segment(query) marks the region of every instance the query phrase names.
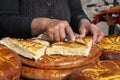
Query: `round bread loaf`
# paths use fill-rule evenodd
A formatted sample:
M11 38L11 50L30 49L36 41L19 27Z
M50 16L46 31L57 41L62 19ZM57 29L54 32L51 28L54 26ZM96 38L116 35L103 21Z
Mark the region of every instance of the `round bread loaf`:
M42 69L34 68L26 66L22 66L22 71L21 76L26 79L31 79L29 80L33 79L31 80L37 80L35 79L40 80L60 80L67 75L74 71L78 69L78 68L67 69L59 70L52 70Z
M36 61L31 59L26 58L21 56L20 57L23 63L24 64L28 66L35 67L35 68L50 69L65 69L77 67L81 66L94 62L96 62L95 59L98 59L101 54L101 49L99 47L95 46L94 45L91 49L91 50L88 56L70 56L56 55L51 55L47 56L49 55L44 55L41 59Z
M44 57L40 60L36 61L32 60L22 57L21 58L21 59L25 65L21 67L23 68L22 69L21 76L26 79L30 79L45 80L60 80L64 77L70 74L81 67L87 65L87 64L91 64L99 61L99 57L101 54L101 49L99 47L95 46L93 46L90 53L88 57L82 56L66 56L56 55L46 56L48 55L42 56Z
M43 80L60 80L66 76L70 74L76 70L80 68L80 67L73 68L63 69L45 69L35 68L27 66L23 65L25 66L22 66L21 78L22 77L26 79L24 80L28 79L32 79ZM94 63L100 60L99 59L99 58L94 58L94 60L90 63Z
M21 68L21 62L18 55L16 53L5 46L0 44L0 80L19 80L20 76Z

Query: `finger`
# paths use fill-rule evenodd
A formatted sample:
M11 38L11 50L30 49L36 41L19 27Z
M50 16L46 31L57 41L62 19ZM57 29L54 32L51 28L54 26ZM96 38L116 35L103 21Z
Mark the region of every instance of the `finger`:
M96 43L102 42L100 41L103 39L104 35L105 34L101 32L98 36Z
M93 33L93 43L99 43L102 39L104 35L104 34L96 25L93 24L90 26L91 28L90 27L91 31L92 35Z
M54 37L53 32L50 32L46 34L49 36L51 43L54 39Z
M81 27L79 31L80 33L79 37L85 37L87 32L86 28L84 26L82 29Z
M54 40L56 41L60 41L59 31L55 31L54 34Z
M61 28L59 32L60 37L60 41L64 41L66 36L64 28Z
M98 34L93 33L93 42L91 43L95 44L97 41Z
M75 41L75 38L74 33L71 28L72 27L68 26L65 28L66 35L69 35L70 36L70 40Z

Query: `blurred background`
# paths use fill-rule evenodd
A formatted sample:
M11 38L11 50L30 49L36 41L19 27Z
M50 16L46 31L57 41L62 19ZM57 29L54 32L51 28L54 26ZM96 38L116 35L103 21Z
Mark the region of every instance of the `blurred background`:
M98 13L102 10L106 10L112 8L110 7L120 6L120 0L81 0L82 5L83 9L86 13L91 21L93 20L93 15ZM109 30L110 32L109 27L110 27L106 22L100 21L102 22L97 23L97 26L101 28L100 29L106 34L104 35L109 35ZM120 25L118 24L113 25L111 26L116 28L112 29L112 35L113 33L116 34L120 34Z

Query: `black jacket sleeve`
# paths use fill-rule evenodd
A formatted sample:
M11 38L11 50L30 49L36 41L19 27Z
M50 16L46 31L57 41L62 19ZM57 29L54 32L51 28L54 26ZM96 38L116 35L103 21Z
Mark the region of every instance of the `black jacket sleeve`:
M79 0L68 0L71 12L71 23L70 21L71 27L72 27L74 31L78 33L78 24L81 19L85 18L89 20L89 19L83 10L81 5L81 1Z
M22 17L18 14L20 14L19 11L19 0L0 0L0 37L7 37L5 36L14 37L25 38L32 37L31 30L31 23L32 19L26 17Z

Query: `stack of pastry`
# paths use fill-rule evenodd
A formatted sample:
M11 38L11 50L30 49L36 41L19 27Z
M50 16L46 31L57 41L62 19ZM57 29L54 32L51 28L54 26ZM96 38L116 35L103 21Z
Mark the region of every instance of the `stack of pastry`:
M47 41L39 39L39 38L23 39L9 38L3 38L0 43L5 45L16 52L17 53L18 53L21 59L23 64L22 69L21 75L23 78L30 79L35 79L39 80L43 79L52 80L60 80L67 75L78 69L80 67L85 65L94 63L98 61L99 61L99 57L101 54L101 50L100 48L96 46L92 46L92 39L91 37L81 38L76 38L76 41L74 42L67 40L63 42L57 42L51 43Z

